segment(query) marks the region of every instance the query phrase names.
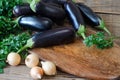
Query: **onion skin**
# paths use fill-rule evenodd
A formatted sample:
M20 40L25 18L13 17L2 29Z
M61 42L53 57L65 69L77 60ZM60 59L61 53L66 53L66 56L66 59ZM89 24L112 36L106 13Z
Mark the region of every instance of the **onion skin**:
M7 59L8 64L12 66L16 66L20 64L21 60L21 58L19 54L14 52L12 52L8 54Z
M43 69L40 67L36 67L38 66L34 67L30 70L30 74L33 79L41 79L44 73Z
M43 69L45 74L48 75L56 75L57 72L56 67L56 66L53 62L49 61L44 61L46 62L41 61L42 66L42 70Z
M39 63L39 57L35 54L31 53L33 54L30 54L26 57L25 62L26 66L30 68L37 66Z

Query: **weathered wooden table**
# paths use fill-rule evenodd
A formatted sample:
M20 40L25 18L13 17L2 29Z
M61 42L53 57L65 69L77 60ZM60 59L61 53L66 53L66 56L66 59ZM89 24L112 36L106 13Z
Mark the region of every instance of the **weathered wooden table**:
M120 36L120 0L78 0L76 1L82 2L89 6L99 15L105 20L106 25L113 34L117 36ZM13 67L9 66L6 69L5 67L5 72L4 74L0 74L0 80L34 80L30 77L29 72L31 70L24 65L20 65L20 66ZM60 71L58 69L58 74L55 76L45 76L44 75L43 80L85 80L87 79L80 78L76 76L71 75ZM120 46L120 40L118 40L120 39L116 40L116 41Z

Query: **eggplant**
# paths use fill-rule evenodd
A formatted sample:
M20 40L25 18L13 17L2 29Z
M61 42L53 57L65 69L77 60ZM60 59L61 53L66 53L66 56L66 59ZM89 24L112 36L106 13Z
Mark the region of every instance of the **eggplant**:
M17 53L19 53L28 48L33 48L40 47L40 48L53 46L57 45L66 44L74 42L75 38L75 32L73 28L71 27L64 27L60 28L57 28L42 32L43 33L38 33L34 35L29 39L28 40L25 46L23 47L19 50L18 51Z
M69 0L42 0L43 2L48 3L53 3L62 5L63 4L67 2Z
M83 39L87 38L85 36L85 25L84 20L81 13L75 3L71 1L68 1L68 2L64 4L64 8L67 14L69 19L72 24L72 25L78 34L79 36L80 34L83 38Z
M14 6L13 11L13 15L17 17L24 15L31 15L35 14L31 9L29 4L24 4L22 5L18 5Z
M78 7L82 14L86 23L87 24L94 28L99 29L105 30L110 36L111 34L107 28L105 26L104 20L94 12L91 8L86 5L82 3L76 3L77 8Z
M60 22L64 20L66 15L65 11L64 10L64 9L51 5L38 0L37 2L37 0L33 0L30 4L31 9L36 13L40 14L42 16L47 17L54 21L55 22Z
M49 5L57 7L62 8L62 6L54 3L46 3Z
M15 22L19 24L18 25L22 27L24 29L29 29L35 31L43 31L51 29L53 24L52 20L51 20L48 18L36 16L22 16L18 18L17 18Z

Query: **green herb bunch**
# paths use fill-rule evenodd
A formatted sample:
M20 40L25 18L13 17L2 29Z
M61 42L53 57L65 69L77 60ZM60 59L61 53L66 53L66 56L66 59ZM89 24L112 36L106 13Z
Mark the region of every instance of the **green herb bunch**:
M13 15L12 11L14 6L18 4L22 4L22 0L0 0L0 41L5 38L8 37L9 34L16 34L20 32L21 31L23 30L16 24L14 24L12 23L13 19Z
M12 18L12 11L14 6L18 4L22 4L23 1L21 0L0 0L0 17L1 15L4 16L11 18Z
M4 72L3 71L3 69L6 65L6 61L7 55L11 52L16 52L17 51L26 44L27 40L30 38L30 34L27 32L25 32L16 36L15 35L11 35L7 38L2 40L2 42L0 42L0 73ZM20 54L22 58L23 59L26 55L27 54L20 53Z
M97 48L102 49L109 48L113 47L113 38L112 37L108 37L108 39L105 35L104 32L98 32L95 34L93 34L87 37L86 38L83 42L84 42L86 46L90 47L91 46L96 45Z

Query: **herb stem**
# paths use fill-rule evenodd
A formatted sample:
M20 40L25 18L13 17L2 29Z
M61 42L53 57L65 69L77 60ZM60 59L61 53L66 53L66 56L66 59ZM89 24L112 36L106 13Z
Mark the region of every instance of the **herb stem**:
M32 47L34 43L32 39L31 37L27 42L25 46L24 46L16 52L19 53L23 51L28 48L32 48Z

